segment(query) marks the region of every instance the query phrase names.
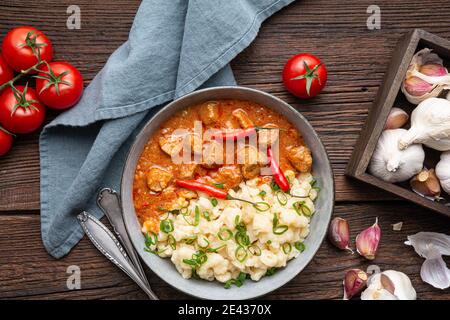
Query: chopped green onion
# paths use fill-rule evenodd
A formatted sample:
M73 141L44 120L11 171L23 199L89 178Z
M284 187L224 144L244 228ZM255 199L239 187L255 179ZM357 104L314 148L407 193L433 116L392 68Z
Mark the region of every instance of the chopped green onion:
M183 240L185 243L190 245L191 244L197 240L197 236L193 236L193 237L183 239Z
M248 249L251 254L255 256L259 256L261 255L261 251L260 247L255 244L252 245L248 248L250 249Z
M273 228L272 230L274 234L279 235L283 234L288 230L288 226L286 225L279 225L278 222L278 217L276 213L274 213L273 222Z
M288 199L286 194L280 190L280 191L277 192L276 195L278 202L283 206L287 204Z
M266 272L265 276L271 276L275 274L277 270L277 268L273 267L271 268L269 268Z
M238 215L236 215L234 221L234 222L237 227L240 223L240 216Z
M189 265L194 268L198 267L205 263L206 262L208 258L205 252L203 251L197 251L197 252L193 254L191 259L183 259L183 262L188 265Z
M258 195L263 198L267 193L265 192L267 191L262 190L261 190Z
M310 182L310 186L313 187L316 185L317 181L314 177Z
M197 226L198 226L200 221L200 211L198 206L196 206L195 209L195 215L194 224L192 225Z
M204 220L211 221L210 215L208 211L204 211L203 213L203 217L206 219Z
M174 229L173 223L172 220L168 219L164 220L161 220L160 225L160 230L165 233L169 233L173 231Z
M310 217L312 213L308 206L306 205L305 201L299 201L294 203L293 202L293 207L297 213L297 214L302 215L302 214L308 217Z
M287 242L286 244L285 242L282 246L282 248L283 252L287 255L291 253L290 252L292 251L292 246L291 244Z
M233 284L237 286L237 287L241 287L244 283L245 281L248 277L248 275L242 272L241 272L237 278L235 279L231 279L226 282L224 286L225 289L229 289Z
M273 191L277 191L281 189L280 188L276 182L274 181L273 180L270 184L270 186Z
M223 248L227 246L225 243L224 245L222 245L216 248L209 248L208 247L207 252L216 253Z
M246 249L242 246L240 246L236 249L235 254L235 256L238 261L242 263L245 261L248 255L248 253Z
M247 231L237 231L235 235L235 240L237 244L241 246L246 247L250 245L250 241L249 237L246 232Z
M268 203L264 202L257 202L253 204L253 206L257 211L264 212L269 210L270 209L270 205Z
M227 228L222 228L218 231L220 232L217 234L219 239L223 241L226 241L232 238L233 234L231 230Z
M306 248L303 242L298 241L296 242L295 242L294 246L299 252L303 252Z
M145 245L148 249L149 248L153 245L156 245L158 241L158 237L156 233L152 232L149 235L148 231L145 235Z
M218 183L213 185L215 186L215 187L220 189L224 189L224 184L222 183Z
M176 249L176 240L172 234L169 234L168 237L168 243L170 247L174 250Z
M211 201L211 202L214 208L215 207L218 205L218 200L216 198L212 198Z
M267 240L266 243L266 245L271 245L272 241L271 240Z

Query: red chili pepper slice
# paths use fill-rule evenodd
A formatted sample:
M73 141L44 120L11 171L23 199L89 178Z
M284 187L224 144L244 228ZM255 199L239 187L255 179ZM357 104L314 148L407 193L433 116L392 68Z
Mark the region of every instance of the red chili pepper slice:
M270 147L269 149L268 147L267 151L269 162L273 177L280 188L282 191L287 192L290 188L290 186L288 181L284 174L279 165L275 160L273 156L273 153Z
M175 183L179 186L188 189L203 192L213 197L220 199L228 199L228 194L226 190L217 188L194 180L175 180Z

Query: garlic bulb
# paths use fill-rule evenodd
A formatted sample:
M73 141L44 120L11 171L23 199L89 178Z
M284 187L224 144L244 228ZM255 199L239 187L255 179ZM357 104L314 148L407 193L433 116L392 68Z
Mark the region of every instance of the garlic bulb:
M439 163L436 166L435 172L440 182L442 189L449 194L450 194L450 151L446 152L444 152L441 154Z
M372 275L367 282L367 289L362 292L361 296L361 300L416 300L416 292L412 285L410 280L406 274L392 270L388 270L383 272Z
M405 150L400 150L398 147L399 139L407 133L407 130L403 129L396 129L392 130L385 130L380 137L369 166L369 172L373 175L385 181L392 182L401 182L409 179L422 170L425 154L421 145L416 144L411 146Z
M401 90L405 95L408 101L414 104L418 104L426 99L433 97L437 97L443 90L450 89L450 76L447 69L443 65L442 59L436 54L431 52L432 50L426 48L417 52L413 57L407 71L405 79L402 84Z
M442 98L429 98L418 105L411 114L411 127L405 134L401 136L399 143L399 147L402 151L412 144L421 143L435 150L444 151L450 150L450 101Z

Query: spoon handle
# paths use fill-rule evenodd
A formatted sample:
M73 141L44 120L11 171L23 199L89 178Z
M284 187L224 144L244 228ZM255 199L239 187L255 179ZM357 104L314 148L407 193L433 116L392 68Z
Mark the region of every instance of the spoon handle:
M89 238L97 249L113 263L129 276L132 280L136 282L141 289L146 293L151 300L159 300L155 294L151 289L149 285L142 280L138 272L127 255L119 241L110 230L97 219L91 215L84 211L77 216L77 217L80 224Z
M134 248L125 226L120 201L117 192L109 188L105 188L100 191L98 195L97 202L98 207L102 210L107 217L113 228L115 234L124 247L130 259L135 266L143 281L148 284L148 281L138 256Z

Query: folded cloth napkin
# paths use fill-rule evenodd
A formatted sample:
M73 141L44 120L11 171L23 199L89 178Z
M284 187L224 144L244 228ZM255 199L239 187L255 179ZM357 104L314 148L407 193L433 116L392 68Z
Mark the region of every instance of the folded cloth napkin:
M83 236L83 232L76 220L76 215L82 210L87 210L99 218L103 215L95 206L96 192L102 185L118 189L123 164L134 135L139 129L164 103L184 95L202 86L234 85L235 81L228 63L255 38L263 20L294 0L143 0L137 13L127 41L112 54L104 67L91 82L77 106L62 114L45 127L40 137L41 186L41 223L43 243L48 252L56 258L64 257Z

